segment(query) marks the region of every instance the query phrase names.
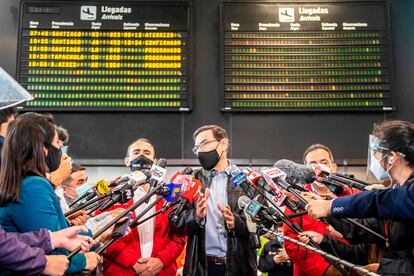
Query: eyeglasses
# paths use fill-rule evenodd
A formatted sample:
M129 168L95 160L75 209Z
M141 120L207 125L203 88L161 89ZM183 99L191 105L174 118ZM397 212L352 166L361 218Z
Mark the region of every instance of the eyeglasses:
M209 141L204 141L199 144L200 145L196 145L192 148L192 152L197 155L199 151L202 151L206 149L207 145L209 145L211 143L216 142L220 142L216 140L211 140Z

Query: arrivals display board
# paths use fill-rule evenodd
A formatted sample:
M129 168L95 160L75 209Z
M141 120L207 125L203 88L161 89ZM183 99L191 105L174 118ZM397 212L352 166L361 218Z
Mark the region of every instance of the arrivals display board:
M390 111L394 109L394 97L392 89L392 61L389 25L389 8L387 2L312 2L307 3L297 1L285 2L254 2L250 1L240 2L230 1L221 3L222 81L222 87L220 95L221 109L225 111Z
M187 2L98 1L34 1L22 0L20 10L17 79L33 95L34 100L26 103L25 110L76 111L190 111L192 103L191 78L191 34L192 30L191 5Z

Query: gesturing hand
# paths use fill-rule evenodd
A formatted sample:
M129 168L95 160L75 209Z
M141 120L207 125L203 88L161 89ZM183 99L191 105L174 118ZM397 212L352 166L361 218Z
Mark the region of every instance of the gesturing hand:
M63 248L69 251L73 251L75 249L79 246L85 251L89 250L90 245L94 244L94 240L91 237L82 235L78 235L79 232L87 233L89 231L83 226L75 226L51 233L51 240L53 247L58 248Z
M228 231L234 228L235 226L235 219L233 214L231 210L229 205L226 205L224 208L219 202L217 205L218 208L221 212L226 223Z
M209 188L206 188L205 192L204 194L200 192L200 194L197 200L196 211L196 217L197 221L200 221L204 219L207 213L208 204L208 200L210 195Z

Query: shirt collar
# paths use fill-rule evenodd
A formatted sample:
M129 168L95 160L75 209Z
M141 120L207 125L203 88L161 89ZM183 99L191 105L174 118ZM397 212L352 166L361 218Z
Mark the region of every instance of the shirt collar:
M232 164L229 160L228 165L228 166L224 171L220 172L217 172L217 171L213 169L214 170L209 171L209 173L211 177L215 177L217 175L222 174L226 174L227 176L231 176L231 168Z

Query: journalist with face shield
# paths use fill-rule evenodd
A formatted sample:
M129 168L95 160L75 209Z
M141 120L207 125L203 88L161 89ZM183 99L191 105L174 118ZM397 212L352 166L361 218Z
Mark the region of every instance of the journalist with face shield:
M414 124L404 121L393 120L391 121L386 121L376 126L370 139L369 162L369 169L379 181L390 179L392 183L388 191L364 192L353 196L334 199L332 202L320 200L309 203L307 207L308 212L315 218L327 216L330 214L335 217L369 217L374 216L380 213L382 208L391 209L400 208L404 208L404 202L411 199L406 197L395 198L383 196L392 192L392 190L406 189L412 188L414 181ZM414 221L405 221L383 220L376 219L377 225L380 229L373 229L386 237L387 252L378 265L370 267L382 275L414 275L414 258L413 254L414 242ZM383 199L391 199L387 202ZM364 236L366 241L368 236Z

